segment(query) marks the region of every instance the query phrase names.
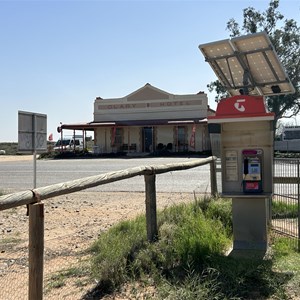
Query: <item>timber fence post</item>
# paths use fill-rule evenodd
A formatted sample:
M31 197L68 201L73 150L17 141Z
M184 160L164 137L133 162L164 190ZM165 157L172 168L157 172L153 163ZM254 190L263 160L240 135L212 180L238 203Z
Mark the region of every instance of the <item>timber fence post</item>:
M216 171L216 160L214 156L212 160L210 163L210 173L211 191L211 195L215 198L218 194L217 184Z
M44 252L44 203L38 202L39 203L29 204L29 292L28 299L33 300L43 300L43 274Z
M155 183L156 177L155 173L150 175L144 175L145 183L145 192L146 216L147 236L148 242L152 242L156 240L158 235L157 222L156 200L156 187Z

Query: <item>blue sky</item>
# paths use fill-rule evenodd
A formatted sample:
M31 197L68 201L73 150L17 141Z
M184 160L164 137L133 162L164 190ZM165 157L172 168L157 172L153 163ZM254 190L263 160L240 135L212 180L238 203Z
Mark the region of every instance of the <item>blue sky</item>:
M268 6L270 0L240 0L150 1L58 1L45 0L27 1L0 1L0 37L1 41L0 54L0 142L18 141L18 110L47 114L48 134L53 133L55 141L59 136L56 129L60 122L65 123L87 122L93 120L93 105L95 97L110 98L124 97L147 83L173 94L192 94L201 91L207 92L210 106L215 109L214 95L208 93L206 85L217 78L198 49L199 44L229 38L229 32L225 30L228 19L234 18L241 24L243 9L251 6L263 12ZM300 24L300 0L281 0L279 10L285 17L294 19Z

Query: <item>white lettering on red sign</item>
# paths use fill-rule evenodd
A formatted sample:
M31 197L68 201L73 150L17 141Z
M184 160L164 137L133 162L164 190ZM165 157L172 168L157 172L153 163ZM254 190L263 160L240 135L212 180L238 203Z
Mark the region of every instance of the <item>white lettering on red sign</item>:
M238 99L234 104L234 106L238 111L243 112L245 111L245 106L242 104L240 104L246 101L245 99Z

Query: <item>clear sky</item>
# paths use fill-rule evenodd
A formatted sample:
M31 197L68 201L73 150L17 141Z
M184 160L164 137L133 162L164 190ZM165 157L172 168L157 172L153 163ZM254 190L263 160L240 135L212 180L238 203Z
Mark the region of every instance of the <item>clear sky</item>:
M148 83L167 92L175 94L193 94L203 90L208 93L209 105L215 109L214 96L207 91L206 85L217 78L199 50L197 45L218 40L229 38L229 32L225 30L228 19L235 18L241 25L243 9L250 6L264 12L270 0L201 0L187 1L181 0L149 1L96 1L58 1L44 0L28 1L0 0L0 131L0 142L16 142L18 138L18 110L47 114L48 135L52 132L55 140L60 137L56 130L60 122L67 123L88 122L93 120L93 109L94 99L98 96L105 98L116 98L126 96ZM300 0L280 0L279 11L287 18L292 18L300 24Z

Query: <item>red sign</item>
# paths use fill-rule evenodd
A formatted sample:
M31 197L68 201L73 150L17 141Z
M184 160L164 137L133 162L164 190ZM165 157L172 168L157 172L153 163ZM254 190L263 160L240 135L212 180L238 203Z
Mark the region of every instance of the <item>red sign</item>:
M116 134L116 127L115 125L112 129L111 140L111 146L114 146L115 142Z
M271 117L275 114L267 112L265 105L264 98L261 96L238 95L229 98L223 99L219 102L217 108L215 116L209 116L208 119L213 119L236 118L259 117L267 117L265 116Z
M246 190L258 190L259 188L259 183L255 181L251 182L252 181L247 181L245 186Z
M194 124L192 130L192 132L190 140L190 147L195 149L195 136L196 128L196 124Z

